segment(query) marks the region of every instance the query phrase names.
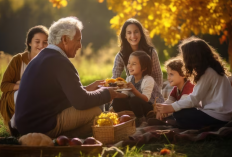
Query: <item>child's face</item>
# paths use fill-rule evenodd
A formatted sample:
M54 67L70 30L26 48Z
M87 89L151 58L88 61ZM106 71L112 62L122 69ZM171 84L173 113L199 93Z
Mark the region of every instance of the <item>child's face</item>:
M138 57L131 55L129 58L127 67L129 71L130 75L138 76L141 75L142 77L143 70L142 72L140 62Z
M184 82L184 77L180 76L178 72L174 70L173 70L169 67L167 67L167 77L169 82L171 86L178 86L183 84Z

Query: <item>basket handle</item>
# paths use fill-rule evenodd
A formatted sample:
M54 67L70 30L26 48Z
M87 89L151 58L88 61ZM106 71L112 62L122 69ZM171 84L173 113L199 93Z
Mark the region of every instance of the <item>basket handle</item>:
M96 125L96 121L100 119L108 119L111 123L112 127L113 126L113 122L110 118L106 117L98 118L100 117L95 117L94 122L94 127Z

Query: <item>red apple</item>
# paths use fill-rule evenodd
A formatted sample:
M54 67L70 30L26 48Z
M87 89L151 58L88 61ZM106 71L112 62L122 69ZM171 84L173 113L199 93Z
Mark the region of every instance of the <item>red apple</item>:
M160 155L168 155L172 152L168 149L164 148L160 151Z
M69 144L69 138L65 136L61 136L57 137L56 141L59 146L65 146Z
M97 143L96 139L92 137L89 137L85 139L83 143L84 144L97 144Z
M72 138L69 142L70 147L71 146L82 145L82 141L78 138Z
M128 115L122 115L119 119L120 123L121 123L131 120L131 117Z

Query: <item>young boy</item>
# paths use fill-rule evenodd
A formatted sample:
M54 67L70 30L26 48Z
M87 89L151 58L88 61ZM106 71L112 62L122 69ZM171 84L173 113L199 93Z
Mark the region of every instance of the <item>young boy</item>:
M181 99L183 99L188 95L191 93L192 93L194 85L188 80L184 73L183 61L181 59L177 58L172 58L165 62L165 66L167 70L167 77L170 84L170 86L172 86L174 87L171 92L168 98L164 103L165 104L170 104ZM156 115L156 118L161 120L163 118L167 116L163 115L158 112Z

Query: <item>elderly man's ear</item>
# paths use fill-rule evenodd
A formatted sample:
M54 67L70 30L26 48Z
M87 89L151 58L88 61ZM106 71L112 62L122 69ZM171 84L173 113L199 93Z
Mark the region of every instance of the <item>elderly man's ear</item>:
M61 40L64 45L67 45L68 40L69 40L68 36L64 35L65 36L62 36Z

